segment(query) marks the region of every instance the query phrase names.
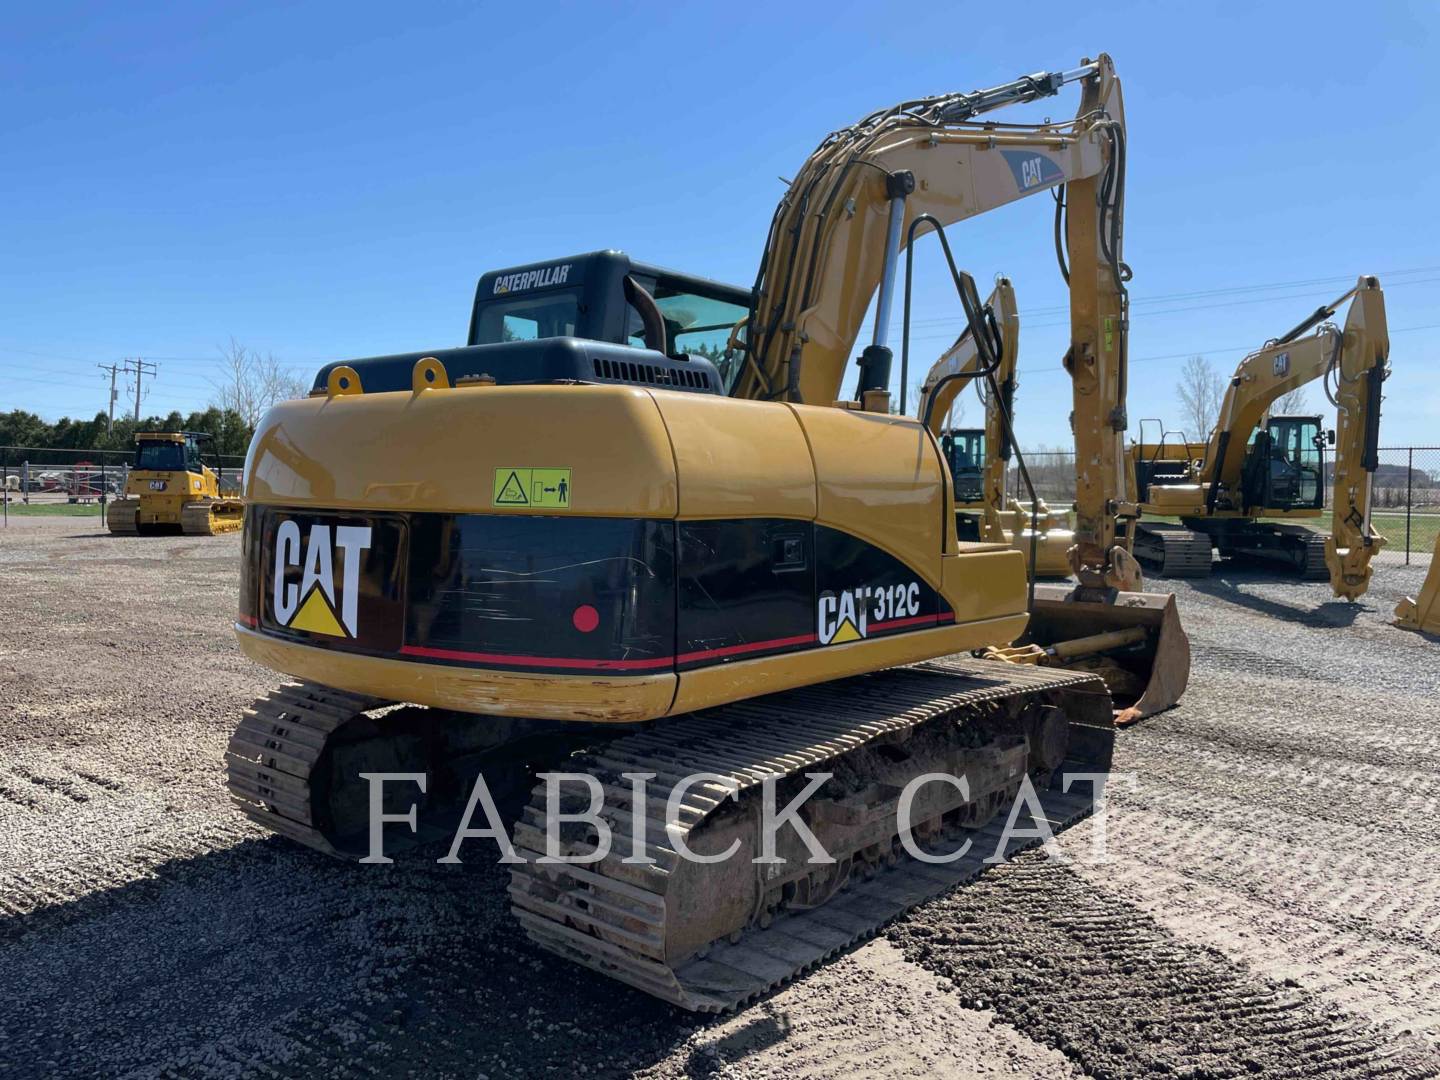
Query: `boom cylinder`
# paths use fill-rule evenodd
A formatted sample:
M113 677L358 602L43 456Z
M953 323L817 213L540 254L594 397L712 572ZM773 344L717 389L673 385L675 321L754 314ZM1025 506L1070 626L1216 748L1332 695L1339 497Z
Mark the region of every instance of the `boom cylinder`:
M906 201L916 187L913 172L902 170L886 175L886 191L889 202L889 213L885 246L885 260L878 293L872 342L863 352L859 361L860 375L857 385L856 399L863 402L867 391L888 390L894 352L887 345Z

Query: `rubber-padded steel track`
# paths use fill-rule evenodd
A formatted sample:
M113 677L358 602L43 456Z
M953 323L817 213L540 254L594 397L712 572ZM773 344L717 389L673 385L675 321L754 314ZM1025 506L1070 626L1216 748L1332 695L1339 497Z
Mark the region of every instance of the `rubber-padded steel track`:
M1297 568L1305 580L1329 580L1329 571L1325 557L1326 535L1302 526L1282 525L1276 527L1277 531L1290 538L1299 548L1296 558Z
M139 499L113 499L106 506L106 528L113 534L129 535L138 533L138 517Z
M1328 580L1329 572L1325 559L1326 535L1301 525L1277 523L1254 523L1249 533L1238 533L1236 538L1228 542L1230 555L1258 562L1279 563L1286 566L1306 580ZM1261 532L1267 534L1263 543L1250 538Z
M227 786L245 814L266 828L326 854L345 858L325 837L313 819L311 776L328 736L360 713L387 704L380 700L309 684L288 683L257 700L247 709L226 750Z
M204 500L185 504L182 509L181 520L181 531L187 535L213 535L239 530L243 523L243 506L237 500Z
M673 965L666 958L666 922L689 917L667 890L679 857L658 820L651 823L646 851L656 865L627 864L631 815L608 805L600 814L611 824L614 842L608 857L595 864L536 863L545 849L545 792L542 786L515 829L516 850L527 862L512 867L511 893L515 915L536 944L689 1010L717 1012L736 1008L877 931L915 905L977 875L995 855L1004 815L965 837L974 842L969 854L947 865L931 865L907 857L865 881L857 871L834 899L803 911L782 913L765 930L755 927ZM833 770L866 744L934 724L961 722L1006 699L1030 700L1054 691L1101 697L1107 725L1109 697L1097 676L952 658L740 703L663 723L645 734L623 737L566 763L566 770L593 774L628 808L627 772L655 773L647 806L664 806L679 778L702 772L725 776L744 796L769 776ZM1062 771L1107 771L1114 729L1071 724L1069 759ZM709 815L727 813L726 786L691 787L680 805L679 825L691 839ZM1044 816L1052 829L1061 828L1091 811L1088 783L1077 794L1042 793ZM1019 837L998 853L1002 859L1035 842ZM590 850L588 842L564 846L568 855Z
M709 926L708 913L684 909L711 898L666 894L679 858L660 809L681 779L699 772L723 777L751 807L765 778L858 768L872 744L922 738L922 732L962 728L973 719L1061 700L1068 702L1068 757L1060 772L1107 772L1114 738L1109 694L1094 674L949 658L747 701L662 722L635 733L606 738L555 767L598 777L607 795L602 816L610 823L615 843L605 860L593 864L536 863L545 850L545 790L541 787L514 827L515 847L527 863L513 866L510 890L515 917L540 946L687 1009L714 1012L736 1008L879 930L908 909L980 873L986 865L1034 843L1034 837L1012 837L999 852L1005 811L977 829L940 832L937 821L916 823L921 844L941 853L968 839L973 845L966 855L941 866L897 856L898 846L886 841L884 860L841 859L832 884L800 910L787 908L669 964L666 955L667 930L692 918ZM309 684L287 683L254 703L231 738L227 752L228 788L246 815L266 828L328 855L351 858L332 844L312 784L328 743L345 724L394 703ZM729 786L702 783L690 788L679 805L678 824L690 843L707 820L724 820ZM648 867L623 862L631 853L631 791L620 773L654 773L646 806ZM1090 812L1093 794L1086 780L1075 793L1041 792L1042 815L1053 832ZM588 850L588 838L562 833L567 855ZM754 879L737 894L748 899Z
M1208 534L1191 530L1180 524L1164 522L1142 521L1138 525L1135 546L1136 557L1148 568L1163 576L1185 578L1210 576L1212 565L1212 542Z

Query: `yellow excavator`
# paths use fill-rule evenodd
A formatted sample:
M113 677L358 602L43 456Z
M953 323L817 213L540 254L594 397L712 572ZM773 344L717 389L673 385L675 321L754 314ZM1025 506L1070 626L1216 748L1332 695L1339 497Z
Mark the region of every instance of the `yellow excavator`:
M106 509L106 526L112 534L131 535L143 532L178 530L187 535L212 535L240 530L243 520L243 499L222 494L219 459L214 459L215 469L204 462L204 444L213 438L209 434L192 432L140 432L135 434L136 450L134 462L126 481L124 497L109 502Z
M512 828L488 834L508 855L514 916L538 945L687 1009L720 1012L757 997L981 867L1003 824L993 817L1030 786L1055 827L1089 810L1064 775L1108 770L1116 706L1145 713L1172 705L1185 687L1190 657L1172 597L1125 591L1140 579L1116 535L1123 460L1126 268L1120 258L1125 136L1118 78L1105 56L982 91L918 99L876 112L824 139L784 192L753 289L740 289L603 252L487 273L479 280L467 346L326 365L308 399L274 406L249 446L237 639L247 657L294 678L247 709L227 749L228 785L246 813L266 827L330 855L377 860L376 837L393 810L423 837L452 834L453 859L485 803L496 760L520 760L546 777ZM1060 227L1068 239L1076 429L1083 446L1072 589L1034 584L1014 547L957 538L952 480L933 433L916 419L889 414L887 334L902 248L950 223L1063 186ZM1068 83L1082 88L1074 120L1021 126L980 119L998 108L1057 94ZM972 280L949 261L968 324L982 335L986 380L995 378L996 346ZM943 868L910 855L959 827L977 849ZM868 305L879 298L854 400L837 400ZM1089 657L1129 671L1137 684L1114 696L1094 673L1061 664ZM1000 663L966 654L1027 639L1045 663ZM391 826L384 840L413 839L409 825ZM965 786L925 781L937 773L966 777Z
M1029 508L1013 495L1006 497L1006 475L1013 456L1007 421L1012 424L1019 336L1019 316L1012 283L1001 276L986 303L999 334L1000 354L995 380L999 394L984 393L985 380L976 377L981 368L980 351L968 326L931 368L921 386L917 414L937 438L954 482L958 535L962 540L1004 543L1021 550L1039 578L1065 578L1071 573L1068 551L1075 541L1065 513L1052 510L1039 498ZM955 400L972 383L978 389L986 418L984 428L957 428L943 426Z
M1354 600L1365 592L1371 575L1369 562L1386 542L1371 525L1371 489L1378 458L1381 387L1388 373L1389 342L1383 292L1375 276L1362 276L1355 287L1241 361L1227 388L1216 425L1204 445L1168 439L1162 427L1158 443L1136 442L1129 447L1129 485L1146 518L1137 525L1135 554L1168 576L1204 576L1210 573L1212 544L1223 555L1275 560L1312 579L1329 579L1336 596ZM1292 521L1321 517L1325 491L1324 451L1327 443L1319 416L1270 416L1268 411L1284 394L1319 379L1337 412L1337 427L1327 439L1334 448L1332 524L1328 538ZM1330 321L1347 299L1350 303L1343 329ZM1179 517L1179 524L1152 521L1156 517Z

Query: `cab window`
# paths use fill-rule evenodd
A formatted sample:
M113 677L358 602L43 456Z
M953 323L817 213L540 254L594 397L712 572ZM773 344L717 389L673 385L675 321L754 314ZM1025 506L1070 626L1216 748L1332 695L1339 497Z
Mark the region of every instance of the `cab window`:
M180 471L186 469L186 449L182 444L167 441L141 443L137 452L135 468L139 470L166 471Z
M729 392L739 374L741 359L740 350L729 346L734 327L748 314L748 306L696 292L688 288L668 284L664 281L638 275L635 280L653 296L665 322L669 353L673 355L688 354L710 360L719 371L725 391ZM643 333L644 324L638 311L627 303L626 343L634 347L647 348ZM738 337L743 342L743 328Z
M488 344L575 335L580 308L576 290L550 290L532 296L489 300L480 305L474 344Z

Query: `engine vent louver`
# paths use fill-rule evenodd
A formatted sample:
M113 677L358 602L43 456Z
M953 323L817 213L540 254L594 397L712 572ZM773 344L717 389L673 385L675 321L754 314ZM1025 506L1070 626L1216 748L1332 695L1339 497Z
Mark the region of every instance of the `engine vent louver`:
M709 389L709 382L704 371L660 367L652 364L603 358L593 358L593 370L597 379L635 384L674 387L703 390Z

